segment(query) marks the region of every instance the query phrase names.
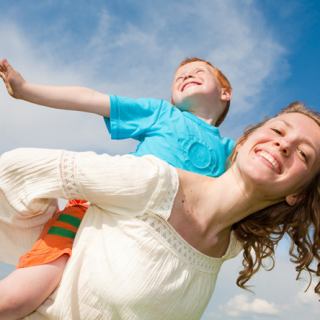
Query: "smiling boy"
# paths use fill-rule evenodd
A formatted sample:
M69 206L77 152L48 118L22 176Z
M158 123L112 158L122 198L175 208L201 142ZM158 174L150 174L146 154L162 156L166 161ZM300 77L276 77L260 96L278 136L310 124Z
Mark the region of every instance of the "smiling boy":
M199 118L213 126L218 127L223 121L229 111L232 89L229 82L219 70L206 61L198 61L197 58L187 58L179 66L175 74L172 86L172 94L171 103L181 110L184 110L194 114Z
M234 146L234 142L227 138L221 138L217 127L224 119L229 109L232 90L230 83L224 75L207 61L196 58L186 58L176 70L172 86L172 105L166 101L146 98L134 99L104 94L87 88L77 87L56 87L31 84L25 81L18 72L14 70L6 60L0 61L0 74L6 85L7 90L12 97L33 103L54 108L90 112L103 116L112 139L122 139L131 138L141 141L133 155L140 156L151 154L167 162L175 167L201 174L215 177L221 175L225 170L225 163ZM17 269L10 275L10 281L3 280L0 284L0 293L12 292L16 286L20 289L15 291L15 305L4 298L0 304L0 313L1 319L12 316L21 317L37 308L48 296L51 292L42 289L49 288L52 292L60 280L67 256L71 255L71 251L67 253L61 249L57 250L50 247L42 248L40 253L34 246L32 251L22 257ZM60 241L64 234L71 230L66 225L56 227L57 215L46 230L60 230L56 235ZM41 285L36 287L28 285L33 278ZM48 235L44 232L39 240L43 243ZM70 246L70 237L65 237L66 246ZM47 257L43 261L39 261L39 255Z

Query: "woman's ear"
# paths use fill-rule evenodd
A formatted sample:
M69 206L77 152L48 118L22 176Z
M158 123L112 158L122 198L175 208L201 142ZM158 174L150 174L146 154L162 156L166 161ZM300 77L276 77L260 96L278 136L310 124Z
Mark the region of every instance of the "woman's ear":
M289 206L293 206L297 203L301 201L304 197L303 195L299 194L294 194L286 196L285 201L286 199L286 201Z
M239 138L236 144L235 151L238 153L240 149L246 141L244 138L242 141L238 141L242 138Z

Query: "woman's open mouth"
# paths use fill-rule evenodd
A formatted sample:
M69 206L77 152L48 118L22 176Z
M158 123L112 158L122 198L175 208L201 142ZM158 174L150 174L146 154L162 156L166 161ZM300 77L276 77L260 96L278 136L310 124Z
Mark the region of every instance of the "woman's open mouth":
M269 153L263 150L258 150L255 152L269 162L277 173L280 174L281 172L281 168L279 163L277 159Z

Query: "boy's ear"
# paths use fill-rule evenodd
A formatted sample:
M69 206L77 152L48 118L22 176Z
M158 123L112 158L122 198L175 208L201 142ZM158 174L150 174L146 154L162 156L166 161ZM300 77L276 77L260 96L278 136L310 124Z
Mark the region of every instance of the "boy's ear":
M222 88L221 95L221 100L224 101L229 101L231 99L232 95L232 90L229 88Z
M289 206L293 206L297 203L301 201L304 197L303 195L299 197L299 194L294 194L286 196L285 200Z

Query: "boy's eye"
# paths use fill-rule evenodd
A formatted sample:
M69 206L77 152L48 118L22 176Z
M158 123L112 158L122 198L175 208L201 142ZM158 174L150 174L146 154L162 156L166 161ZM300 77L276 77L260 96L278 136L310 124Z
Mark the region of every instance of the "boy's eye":
M204 72L204 70L200 69L196 71L196 75L198 73Z

